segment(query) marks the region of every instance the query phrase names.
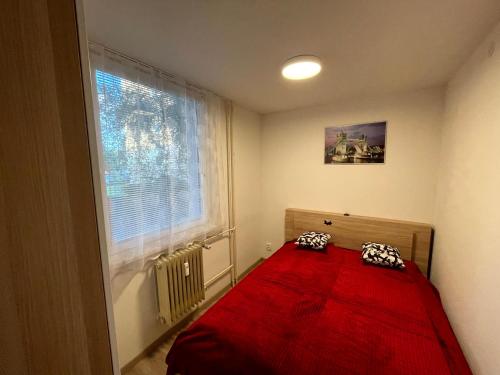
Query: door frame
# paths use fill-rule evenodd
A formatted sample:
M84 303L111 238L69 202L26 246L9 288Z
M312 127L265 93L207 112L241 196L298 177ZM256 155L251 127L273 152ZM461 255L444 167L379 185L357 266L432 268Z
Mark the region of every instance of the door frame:
M95 119L91 73L89 53L83 0L75 0L76 8L82 76L82 80L85 102L87 125L94 190L99 237L104 288L108 321L108 332L109 334L114 375L121 375L119 361L113 307L112 291L110 274L109 269L109 259L105 228L105 223L104 210L102 198L102 187L99 170L98 149Z
M99 238L98 222L91 162L87 121L88 107L85 100L82 66L81 43L85 36L81 21L83 7L81 0L61 1L3 0L0 4L0 41L3 51L0 61L2 80L0 122L0 261L0 292L2 296L2 318L0 322L0 368L2 373L25 375L32 374L46 374L119 375L116 364L116 342L110 335L114 335L113 316L110 310L109 279L106 272L107 256L103 253Z

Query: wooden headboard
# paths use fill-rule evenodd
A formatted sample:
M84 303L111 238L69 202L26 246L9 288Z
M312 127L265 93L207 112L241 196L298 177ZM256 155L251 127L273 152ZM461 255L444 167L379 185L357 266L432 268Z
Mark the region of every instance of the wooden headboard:
M363 243L369 241L389 244L398 248L403 258L415 262L424 275L429 276L433 233L432 227L428 224L378 218L358 216L346 216L341 214L290 208L286 209L285 220L285 236L286 242L295 239L305 231L317 231L332 234L332 241L336 246L360 251Z

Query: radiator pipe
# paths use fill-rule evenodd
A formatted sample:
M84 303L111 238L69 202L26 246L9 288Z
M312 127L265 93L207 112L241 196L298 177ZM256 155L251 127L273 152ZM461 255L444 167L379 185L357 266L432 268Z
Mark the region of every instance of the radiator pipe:
M234 269L233 265L231 265L226 268L204 283L204 286L205 290L206 290L215 283L226 275Z
M226 128L227 160L227 168L228 172L227 174L228 196L228 220L229 228L235 228L234 209L234 199L233 168L233 103L230 101L226 101ZM234 231L229 234L229 253L231 269L230 268L231 276L231 285L235 287L237 279L237 257L235 237L235 233Z

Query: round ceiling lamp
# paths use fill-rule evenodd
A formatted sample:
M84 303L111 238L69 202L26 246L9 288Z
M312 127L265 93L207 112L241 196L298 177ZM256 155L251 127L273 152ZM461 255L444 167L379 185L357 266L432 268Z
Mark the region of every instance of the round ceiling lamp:
M282 70L282 74L286 79L295 80L302 80L314 77L320 73L322 68L320 59L318 57L310 55L299 55L291 58L284 63Z

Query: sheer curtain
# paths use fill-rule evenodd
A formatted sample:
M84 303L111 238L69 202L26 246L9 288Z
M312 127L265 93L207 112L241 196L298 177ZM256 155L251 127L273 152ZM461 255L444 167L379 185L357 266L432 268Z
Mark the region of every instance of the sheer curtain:
M96 45L91 45L90 51L101 187L110 270L112 279L119 273L138 271L161 252L172 252L194 240L201 239L227 228L226 148L226 103L219 96L193 88L181 80L129 59Z

